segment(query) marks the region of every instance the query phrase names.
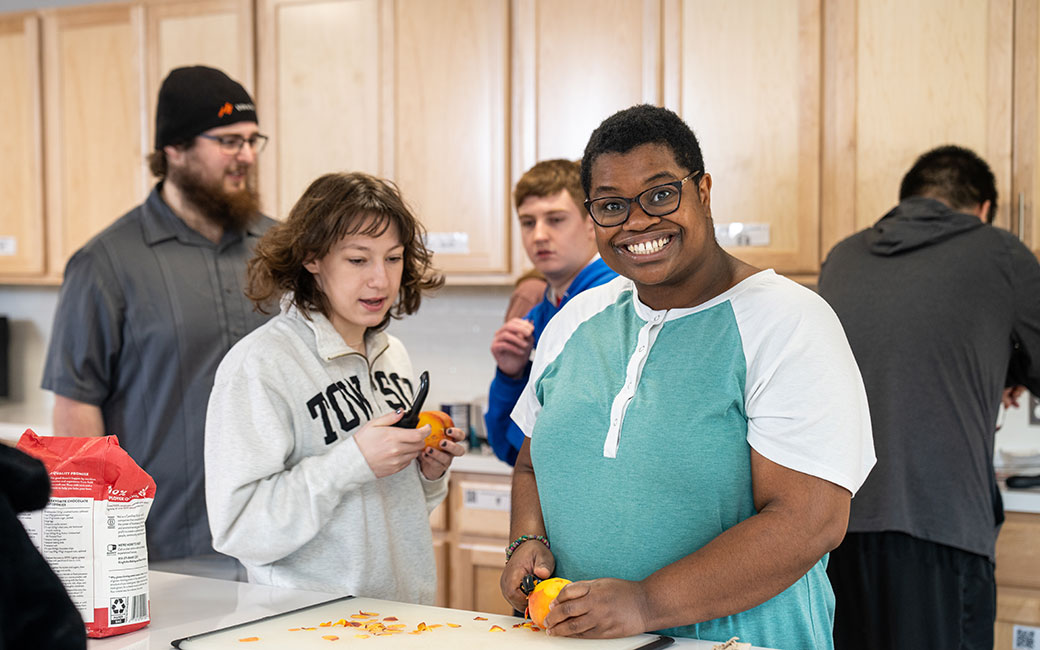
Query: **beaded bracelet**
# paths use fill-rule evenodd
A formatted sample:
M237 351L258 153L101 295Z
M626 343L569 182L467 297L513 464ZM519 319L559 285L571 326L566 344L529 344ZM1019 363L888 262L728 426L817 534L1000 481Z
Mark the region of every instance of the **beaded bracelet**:
M515 550L523 543L530 540L535 540L539 541L545 545L547 549L551 549L549 541L544 535L521 535L512 542L505 550L506 560L507 563Z

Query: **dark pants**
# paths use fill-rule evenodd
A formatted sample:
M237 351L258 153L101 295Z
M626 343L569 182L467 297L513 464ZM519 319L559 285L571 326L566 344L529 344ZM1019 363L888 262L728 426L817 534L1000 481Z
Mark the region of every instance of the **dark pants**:
M828 573L836 598L834 629L835 650L880 649L992 650L996 610L996 591L993 563L986 557L894 532L849 533L842 544L829 556Z

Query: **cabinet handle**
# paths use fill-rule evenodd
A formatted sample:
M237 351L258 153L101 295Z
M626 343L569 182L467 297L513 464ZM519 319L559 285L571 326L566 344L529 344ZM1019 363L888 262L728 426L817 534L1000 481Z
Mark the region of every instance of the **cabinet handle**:
M1024 193L1020 192L1018 196L1018 215L1017 234L1020 240L1024 242L1024 216L1025 208Z

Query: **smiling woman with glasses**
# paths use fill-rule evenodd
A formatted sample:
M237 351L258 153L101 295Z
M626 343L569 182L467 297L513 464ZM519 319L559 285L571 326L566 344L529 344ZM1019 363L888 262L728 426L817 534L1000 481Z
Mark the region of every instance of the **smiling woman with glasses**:
M616 227L626 222L629 216L632 202L637 202L643 211L650 216L664 216L675 212L680 204L683 184L704 172L696 170L680 180L659 185L650 188L631 198L611 196L588 199L583 203L595 223L602 227Z
M518 541L499 580L504 596L517 610L525 607L524 576L568 578L543 626L551 636L611 638L649 632L721 642L735 636L761 647L832 649L833 594L826 573L826 555L845 535L850 501L874 462L867 401L855 360L836 315L816 293L768 269L758 269L724 251L714 236L711 196L713 183L692 130L674 112L645 104L609 116L591 135L581 163L582 184L601 259L620 276L578 296L555 313L536 345L527 381L510 417L525 436L513 469L510 537Z

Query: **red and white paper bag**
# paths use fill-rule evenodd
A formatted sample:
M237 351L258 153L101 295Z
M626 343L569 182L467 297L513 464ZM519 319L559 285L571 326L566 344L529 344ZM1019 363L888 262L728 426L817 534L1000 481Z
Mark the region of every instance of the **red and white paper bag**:
M33 542L61 580L85 621L88 637L104 637L131 632L146 626L150 622L148 592L148 566L145 521L155 495L155 481L131 459L114 436L88 438L40 436L27 429L16 447L44 462L51 481L51 497L45 509L18 515Z

